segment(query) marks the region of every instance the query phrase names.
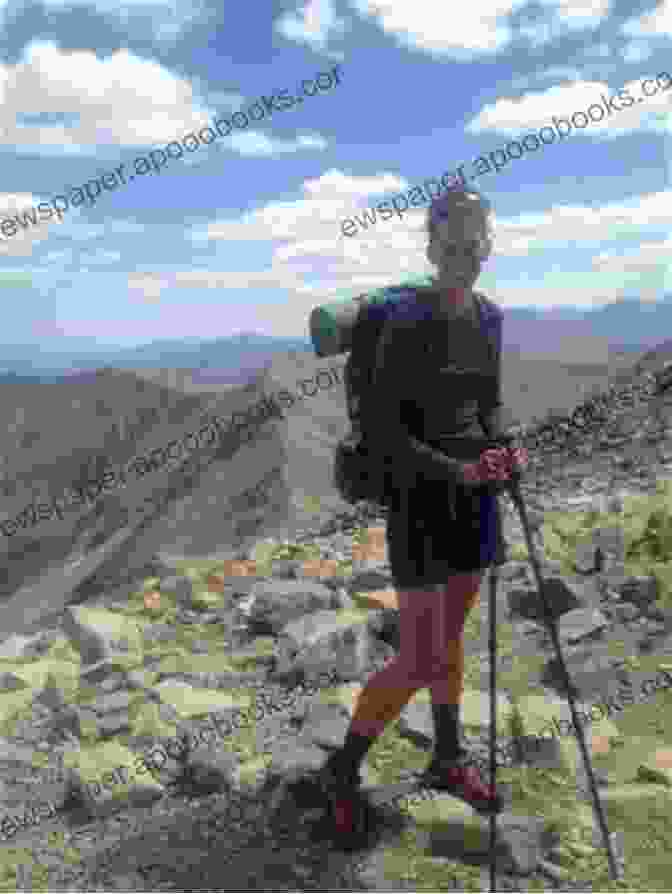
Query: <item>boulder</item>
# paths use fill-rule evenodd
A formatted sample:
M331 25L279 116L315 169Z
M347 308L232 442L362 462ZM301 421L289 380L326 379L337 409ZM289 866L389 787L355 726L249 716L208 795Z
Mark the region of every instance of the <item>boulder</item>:
M286 580L268 580L256 583L250 594L250 601L248 611L248 624L250 631L258 635L277 634L290 622L314 612L319 612L328 608L332 601L332 591L322 583L314 580L307 579L294 581Z
M577 545L575 552L574 565L577 572L581 574L590 574L598 570L598 553L597 548L593 542L584 542Z
M160 583L160 593L174 597L179 605L189 605L193 592L193 585L191 579L187 577L178 575L172 575L162 579Z
M311 746L315 745L325 749L337 749L343 744L350 722L350 716L345 706L337 704L316 702L311 704L306 711L299 736L299 742L303 745Z
M228 790L232 787L238 768L238 759L235 754L216 747L201 746L189 753L186 768L186 774L191 788L197 789L200 795L205 796L219 791Z
M596 608L578 608L564 614L558 621L558 633L561 643L566 642L574 644L591 637L595 636L609 626L608 619Z
M608 555L620 562L625 562L625 542L624 531L622 526L614 526L596 527L592 532L592 540L594 545L600 552L603 557Z
M652 575L644 576L629 576L618 588L618 592L621 598L624 602L628 602L642 609L646 608L656 601L659 595L657 579Z
M557 619L566 613L576 609L586 604L577 591L579 587L574 587L567 579L557 576L543 577L544 583L544 592L552 614L553 619ZM517 616L533 620L544 620L544 611L542 601L536 587L532 588L513 587L507 593L508 606L512 616Z
M366 614L362 612L338 612L330 610L323 610L310 615L306 615L286 625L278 642L279 658L275 673L281 676L288 672L295 674L297 670L303 671L304 678L311 681L322 672L333 671L342 679L354 679L361 676L371 669L372 662L389 650L385 643L371 636L368 629Z

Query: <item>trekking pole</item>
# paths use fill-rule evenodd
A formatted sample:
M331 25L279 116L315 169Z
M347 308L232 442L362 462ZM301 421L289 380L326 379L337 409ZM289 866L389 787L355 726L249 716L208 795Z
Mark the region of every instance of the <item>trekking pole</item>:
M496 671L497 644L496 631L496 595L499 572L497 566L494 562L490 569L489 584L489 642L490 710L490 740L489 747L490 769L490 783L492 792L496 795L496 769L497 706ZM497 892L496 877L496 827L497 815L491 811L489 818L489 831L490 847L489 851L490 867L490 892Z
M540 567L532 541L527 514L522 495L519 487L520 473L514 466L510 479L506 483L506 487L520 515L529 556L538 590L542 603L546 624L548 628L562 673L563 683L571 713L576 737L582 754L583 762L590 787L594 812L598 822L607 854L611 879L616 880L622 878L622 866L617 863L613 852L612 843L598 791L582 728L577 713L572 692L572 686L562 653L556 627L546 595ZM501 447L511 450L511 443L515 440L514 436L504 435L494 439L494 446ZM495 678L491 668L491 682ZM486 426L486 433L490 437L490 432Z

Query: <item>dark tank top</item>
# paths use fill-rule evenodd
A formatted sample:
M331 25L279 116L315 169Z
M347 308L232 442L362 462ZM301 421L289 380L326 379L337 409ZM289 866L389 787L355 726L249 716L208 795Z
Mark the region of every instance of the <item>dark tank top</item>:
M500 375L500 358L491 349L486 335L481 326L476 296L465 308L453 307L441 301L436 291L422 290L417 299L428 303L431 313L427 319L414 322L402 317L393 319L385 328L378 347L371 408L367 412L376 446L393 465L397 473L405 478L455 482L461 463L478 459L485 433L478 419L479 408L484 414L501 404Z

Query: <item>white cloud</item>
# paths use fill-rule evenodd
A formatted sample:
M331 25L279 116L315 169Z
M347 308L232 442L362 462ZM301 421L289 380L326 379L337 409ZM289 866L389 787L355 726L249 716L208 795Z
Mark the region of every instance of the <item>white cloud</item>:
M44 0L45 6L51 9L71 8L76 5L83 9L90 5L104 15L117 17L122 25L129 31L136 33L142 28L150 25L155 40L162 41L175 40L198 19L204 20L204 6L191 0L80 0L79 4L68 0Z
M174 75L155 61L140 58L120 49L107 59L98 59L93 51L64 52L51 43L36 43L27 47L22 61L14 65L0 65L0 139L3 144L46 148L47 154L75 154L83 147L95 147L97 151L118 147L150 147L163 145L209 125L246 105L240 97L229 97L228 108L208 109L198 104L190 82ZM233 131L228 137L218 137L214 144L245 155L270 155L307 149L324 149L327 141L315 134L284 141L269 139L260 131ZM15 119L48 113L73 119L72 125L49 126L34 124L18 126ZM199 156L206 157L205 147L200 147Z
M621 32L624 36L637 37L658 36L662 37L672 35L672 0L662 0L654 10L628 20L621 26Z
M548 212L522 215L516 218L496 219L494 253L511 257L524 257L532 250L564 244L584 246L593 243L597 246L602 241L638 236L638 241L644 239L647 231L654 232L672 229L672 192L665 191L639 196L626 202L616 202L597 207L561 205L552 207Z
M15 235L8 237L0 233L0 256L19 257L30 257L33 252L33 243L46 239L52 226L62 226L63 222L52 216L51 220L43 220L39 226L28 225L25 229L20 227ZM29 193L0 193L0 221L7 217L11 217L23 211L38 203L41 199Z
M580 70L576 68L565 66L554 66L545 70L514 78L509 85L513 89L520 90L529 89L545 81L551 81L557 84L558 81L579 81L584 76Z
M352 0L354 6L361 16L375 21L385 33L393 35L406 46L431 52L449 54L462 51L486 53L501 50L511 42L513 35L507 20L512 13L523 7L528 0L480 0L460 6L459 15L447 15L445 6L432 0Z
M230 242L234 258L236 242L257 243L263 251L270 247L273 261L264 269L245 271L192 271L137 274L133 278L140 293L159 297L162 289L201 288L225 290L266 289L287 294L287 301L256 303L235 313L236 325L281 335L306 332L307 320L314 306L398 281L408 276L433 272L425 257L424 208L415 209L401 220L380 223L348 240L339 235L340 220L353 215L353 205L370 206L375 195L407 189L411 185L389 171L374 177L352 177L332 169L320 177L303 183L303 196L296 201L275 202L233 219L217 221L191 238L220 242L225 253ZM630 259L631 269L646 262L654 275L670 252L667 243L655 244L661 234L672 230L672 192L660 192L598 207L566 205L554 206L546 213L494 218L494 265L498 257L516 259L558 250L591 247L598 262L594 270L576 271L577 287L549 284L527 284L524 273L518 280L519 290L497 278L493 299L512 305L530 303L591 305L599 293L612 294L614 287L605 283L597 267L601 263L606 274L617 265L618 252L613 243L646 242L654 247L644 249L641 260ZM557 280L574 275L561 266Z
M607 16L610 0L541 0L545 15L515 27L511 24L512 16L527 6L527 0L478 0L459 6L459 14L448 14L445 5L432 0L350 0L361 17L375 21L385 33L393 35L402 45L431 53L462 58L465 54L494 53L504 50L517 37L523 37L535 45L543 44L569 31L595 27Z
M540 4L545 8L545 16L537 18L533 23L522 26L519 31L520 35L525 37L536 47L540 46L560 37L569 31L574 31L597 27L607 16L611 0L551 0L540 0Z
M333 37L340 37L346 32L346 24L344 20L336 17L333 0L307 0L304 6L300 6L295 11L285 13L275 22L275 30L280 34L290 40L310 46L313 50L321 52L335 59L343 59L345 54L328 51L328 42Z
M581 128L572 127L571 137L584 132L591 137L611 138L640 131L666 132L668 128L667 117L672 106L672 89L660 89L653 95L647 96L642 92L642 79L627 82L620 90L627 90L635 104L625 107L616 90L611 90L605 83L580 81L554 86L544 91L526 94L517 99L500 98L493 104L485 106L481 111L465 128L468 133L477 134L489 131L515 136L551 125L553 116L566 119L578 112L586 113L591 105L601 106L605 117L600 121L590 120L588 126ZM607 114L604 99L612 98L613 107L618 110ZM646 84L646 90L653 94L655 83Z
M670 250L672 249L672 238L661 241L654 241L642 243L635 251L626 253L604 252L599 254L593 261L593 269L604 272L640 273L642 274L669 267Z
M300 136L292 140L284 140L277 138L270 138L262 133L252 131L231 134L227 139L227 145L237 150L241 155L250 156L273 156L285 153L292 153L304 149L316 149L323 150L327 148L327 141L319 135L312 135Z

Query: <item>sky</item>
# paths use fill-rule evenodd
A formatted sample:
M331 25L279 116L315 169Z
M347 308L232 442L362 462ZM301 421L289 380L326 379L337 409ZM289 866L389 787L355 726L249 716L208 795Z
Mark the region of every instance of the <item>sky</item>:
M672 0L655 4L616 0L472 0L454 7L432 0L292 0L242 4L224 0L95 0L0 1L0 287L5 298L1 342L48 343L62 336L127 347L165 338L209 339L245 332L305 338L312 308L432 270L424 255L426 202L413 188L428 181L454 183L458 168L493 204L494 250L476 286L502 308L589 309L630 296L656 302L670 286L670 109L672 97ZM402 211L367 221L362 212L394 197ZM44 202L36 223L14 218Z

